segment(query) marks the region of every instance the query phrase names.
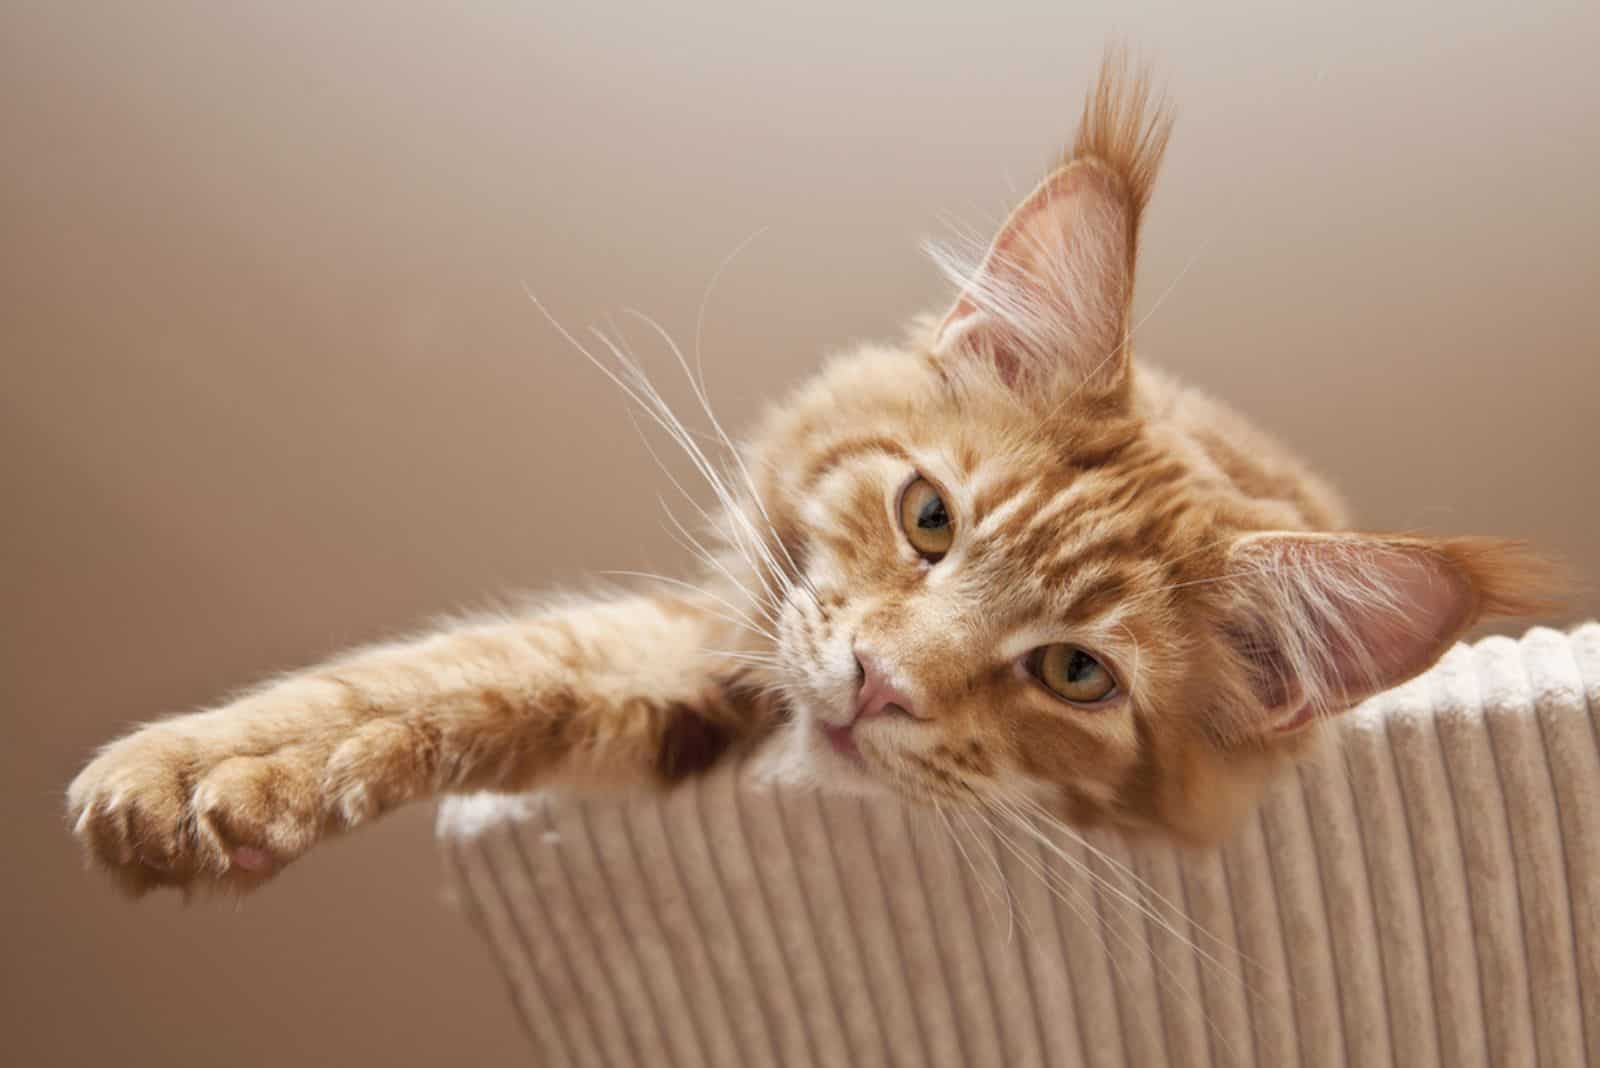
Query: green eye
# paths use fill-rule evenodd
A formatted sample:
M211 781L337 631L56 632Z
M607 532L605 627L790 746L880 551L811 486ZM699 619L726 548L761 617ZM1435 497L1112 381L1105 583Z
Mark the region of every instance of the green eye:
M931 484L919 476L902 491L899 507L899 516L902 528L912 547L925 559L932 563L938 562L948 551L953 541L953 527L943 499Z
M1092 655L1077 646L1066 644L1053 644L1036 650L1029 656L1028 668L1045 686L1062 699L1079 704L1093 704L1106 700L1116 692L1117 686L1115 679L1104 665Z

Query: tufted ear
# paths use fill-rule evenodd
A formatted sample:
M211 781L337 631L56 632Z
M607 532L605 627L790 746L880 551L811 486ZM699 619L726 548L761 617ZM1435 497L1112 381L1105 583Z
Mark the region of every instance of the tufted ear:
M1131 71L1121 49L1108 52L1095 86L1086 101L1076 138L1059 166L1013 212L977 263L938 250L938 262L960 287L960 294L938 329L934 347L941 355L978 360L994 368L1009 385L1044 384L1117 393L1127 384L1129 320L1139 225L1170 133L1171 117L1163 102L1153 100L1145 73Z
M1053 172L1013 212L974 271L968 271L961 294L940 325L935 348L942 354L991 360L1009 383L1028 377L1052 378L1064 372L1070 381L1105 390L1115 389L1127 374L1126 338L1133 269L1132 227L1133 209L1117 177L1096 159L1074 161Z
M1551 569L1513 542L1484 538L1433 539L1353 534L1268 533L1245 536L1234 545L1227 560L1230 585L1235 592L1227 633L1251 673L1251 687L1267 718L1261 727L1275 733L1298 730L1319 716L1341 712L1426 670L1475 622L1487 615L1531 615L1547 609Z

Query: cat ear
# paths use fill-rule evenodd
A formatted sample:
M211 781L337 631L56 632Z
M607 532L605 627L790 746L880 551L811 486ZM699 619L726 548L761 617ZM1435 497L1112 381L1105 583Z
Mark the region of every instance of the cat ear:
M1346 534L1267 533L1246 536L1233 546L1226 565L1235 598L1226 632L1247 668L1254 696L1266 715L1264 730L1279 734L1305 727L1317 717L1338 713L1427 669L1473 624L1486 614L1533 615L1549 608L1550 568L1512 542L1475 538L1433 539Z
M1128 335L1138 229L1170 134L1172 119L1163 98L1153 97L1147 72L1131 69L1125 51L1115 47L1107 52L1096 84L1086 100L1077 134L1062 163L1012 213L976 267L956 255L935 257L960 288L960 295L938 328L934 345L939 354L974 359L995 369L1012 387L1031 382L1118 393L1128 381Z
M1126 336L1132 287L1134 207L1118 177L1096 159L1080 159L1062 166L1043 181L1012 213L975 270L944 265L959 277L964 289L936 332L935 350L940 354L991 361L1007 383L1065 375L1073 383L1109 391L1119 386L1127 374Z

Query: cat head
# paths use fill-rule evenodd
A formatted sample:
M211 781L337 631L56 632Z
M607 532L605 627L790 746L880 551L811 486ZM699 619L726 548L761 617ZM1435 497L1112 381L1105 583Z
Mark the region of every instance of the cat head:
M1062 162L1016 209L972 267L948 262L961 287L947 314L918 322L907 341L839 357L769 416L748 454L760 500L746 526L771 532L769 584L778 590L775 685L793 712L788 759L825 783L872 781L918 798L1017 806L1057 800L1081 823L1106 821L1206 840L1225 830L1274 766L1301 751L1323 721L1426 669L1483 614L1534 612L1537 567L1508 542L1337 532L1339 504L1289 456L1224 410L1132 364L1130 315L1139 225L1171 124L1142 82L1111 62L1088 101L1077 140Z

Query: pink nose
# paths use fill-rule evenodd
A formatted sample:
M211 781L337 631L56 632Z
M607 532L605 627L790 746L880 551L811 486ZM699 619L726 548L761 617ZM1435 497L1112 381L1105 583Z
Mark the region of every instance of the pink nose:
M870 654L858 649L856 655L861 678L856 703L856 718L861 719L875 716L896 714L915 717L915 711L911 699L902 691L893 686L883 668Z

